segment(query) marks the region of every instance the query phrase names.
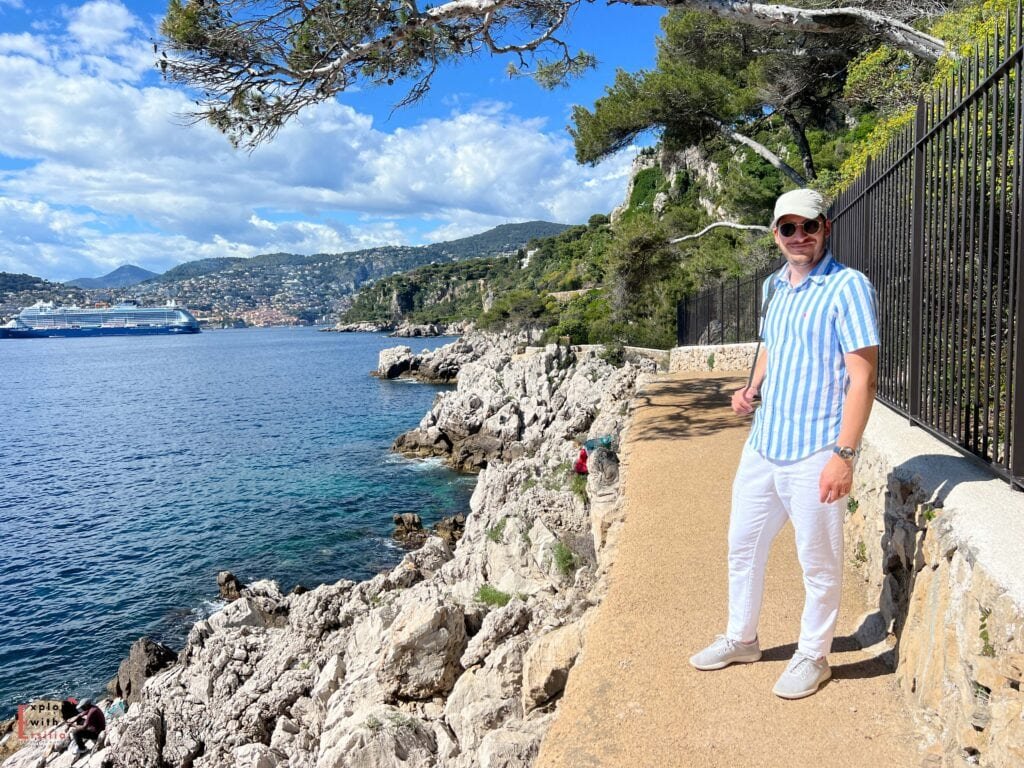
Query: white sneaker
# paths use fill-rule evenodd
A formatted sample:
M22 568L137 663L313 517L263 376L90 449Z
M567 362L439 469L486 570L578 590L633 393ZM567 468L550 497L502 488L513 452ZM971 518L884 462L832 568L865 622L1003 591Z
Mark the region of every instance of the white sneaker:
M812 695L817 692L821 685L831 677L831 670L825 658L815 659L797 653L793 657L773 689L774 694L785 699L797 699Z
M712 644L690 658L690 664L698 670L706 671L720 669L734 663L745 663L758 661L761 657L758 638L748 644L737 641L720 634Z

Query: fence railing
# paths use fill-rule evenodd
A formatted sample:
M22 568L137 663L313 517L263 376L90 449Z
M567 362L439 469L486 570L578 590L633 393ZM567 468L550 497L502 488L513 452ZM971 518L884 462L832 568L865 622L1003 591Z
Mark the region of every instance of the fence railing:
M989 463L997 473L1017 485L1024 485L1024 276L1021 271L1024 248L1024 227L1020 224L1024 199L1024 93L1022 89L1021 5L1013 22L1007 20L980 51L962 60L945 88L918 103L915 122L907 127L832 204L832 248L839 260L866 273L878 291L881 340L878 398L942 440ZM749 306L723 298L746 290L751 277L714 287L679 303L678 337L680 345L755 340L757 327L748 323Z
M778 262L749 276L722 282L718 285L681 301L677 306L677 337L679 346L734 343L755 340L757 333L761 299L761 287L767 276L778 269L782 262Z

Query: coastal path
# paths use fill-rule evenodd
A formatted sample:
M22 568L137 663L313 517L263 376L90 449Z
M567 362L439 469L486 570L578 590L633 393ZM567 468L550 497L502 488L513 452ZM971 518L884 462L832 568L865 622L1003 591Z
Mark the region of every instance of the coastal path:
M870 606L863 603L857 575L848 570L839 624L829 659L834 676L816 695L797 701L780 700L770 691L795 649L804 591L789 524L776 540L769 566L760 629L763 660L711 672L697 672L687 659L725 629L727 606L727 532L732 481L750 421L731 412L728 397L744 380L724 374L670 374L651 382L639 395L623 449L625 521L619 536L608 592L588 630L583 651L572 672L556 719L542 745L536 768L697 768L921 766L912 720L891 673L881 661L862 650L852 636Z

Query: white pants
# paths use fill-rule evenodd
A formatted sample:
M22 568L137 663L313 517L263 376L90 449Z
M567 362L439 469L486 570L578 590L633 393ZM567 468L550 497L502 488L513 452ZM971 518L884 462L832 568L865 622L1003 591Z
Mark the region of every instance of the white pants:
M727 637L742 642L751 642L756 638L764 588L764 577L771 544L788 519L793 523L798 558L802 569L805 593L798 652L811 658L825 657L829 652L839 611L843 569L843 499L825 505L819 501L819 475L833 452L828 448L799 461L779 462L768 460L749 447L745 446L734 482L729 533L729 614Z

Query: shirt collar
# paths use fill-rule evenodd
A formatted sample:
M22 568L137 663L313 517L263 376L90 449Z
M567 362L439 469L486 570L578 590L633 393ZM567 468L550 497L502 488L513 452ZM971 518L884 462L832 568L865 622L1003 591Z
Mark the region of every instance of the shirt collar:
M812 269L805 280L798 285L793 287L798 287L808 280L818 284L822 283L827 275L833 270L834 259L830 248L826 248L824 255L820 260ZM789 285L789 264L785 263L782 267L775 275L775 280L782 284Z

